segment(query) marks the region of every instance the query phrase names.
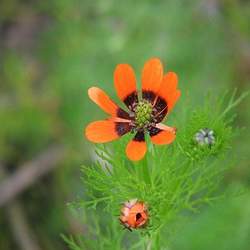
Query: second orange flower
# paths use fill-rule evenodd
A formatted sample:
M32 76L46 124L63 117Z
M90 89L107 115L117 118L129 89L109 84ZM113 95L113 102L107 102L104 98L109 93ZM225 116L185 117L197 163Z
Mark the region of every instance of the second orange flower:
M127 64L118 64L114 73L114 84L118 97L124 102L128 109L127 112L114 103L104 91L97 87L91 87L88 91L90 99L111 116L107 119L90 123L86 128L85 133L87 139L95 143L105 143L117 139L130 132L134 133L134 137L128 144L126 148L126 154L129 159L135 161L139 160L143 158L147 150L145 139L145 134L148 133L153 144L169 144L174 141L176 134L176 129L165 125L161 123L168 113L172 110L180 95L180 90L177 89L178 78L174 72L169 72L164 75L162 62L157 58L152 58L146 62L143 68L141 80L142 86L142 93L140 97L136 85L136 78L133 68Z

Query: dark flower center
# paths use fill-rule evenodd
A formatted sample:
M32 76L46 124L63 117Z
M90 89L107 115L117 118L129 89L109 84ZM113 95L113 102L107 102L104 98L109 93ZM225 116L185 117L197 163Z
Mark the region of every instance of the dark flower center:
M142 218L142 217L141 213L137 213L136 216L136 221L137 221Z

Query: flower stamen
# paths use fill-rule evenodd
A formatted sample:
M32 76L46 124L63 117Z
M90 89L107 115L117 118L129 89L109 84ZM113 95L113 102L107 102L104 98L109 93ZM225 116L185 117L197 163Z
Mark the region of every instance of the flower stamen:
M135 109L135 125L137 129L143 129L147 127L152 121L152 114L153 108L151 103L145 100L141 100L137 105Z

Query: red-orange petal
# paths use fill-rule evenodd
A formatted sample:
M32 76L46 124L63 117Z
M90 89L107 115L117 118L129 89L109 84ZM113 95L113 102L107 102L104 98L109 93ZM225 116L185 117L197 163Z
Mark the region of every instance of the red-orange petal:
M162 96L163 97L167 96L171 93L177 89L178 81L178 77L176 73L172 72L167 72L169 73L165 74L162 80L158 94Z
M133 69L130 65L126 64L118 64L114 72L114 83L117 94L120 99L131 109L131 106L136 102L138 102L138 98L136 84L136 79L135 74Z
M103 90L97 87L92 87L88 89L88 94L91 100L96 103L99 107L107 113L115 116L119 107L115 104Z
M113 120L103 120L99 121L96 121L91 123L86 127L85 131L85 135L88 140L95 143L103 143L115 140L127 133L131 130L131 128L128 122L116 122Z
M92 87L88 89L88 94L91 100L96 103L99 107L107 113L113 116L122 118L126 119L130 119L129 114L118 106L117 104L113 102L105 92L101 89L97 87Z
M146 62L143 68L142 75L142 90L143 98L147 99L153 103L161 84L163 76L163 66L161 62L158 58L152 58Z
M176 90L169 98L168 107L168 112L170 112L174 107L176 103L181 95L181 94L180 90Z
M170 144L175 140L176 134L176 129L174 128L172 128L162 124L157 124L156 127L152 128L150 132L150 135L152 143L159 145Z
M161 83L160 88L157 95L161 98L167 103L168 111L169 112L174 106L180 95L180 91L177 89L178 81L178 77L176 73L172 72L168 72L163 78Z
M126 148L126 154L129 159L133 161L138 161L142 159L144 157L147 150L146 142L145 141L144 134L141 132L137 132L137 133L134 138L134 139L129 142Z

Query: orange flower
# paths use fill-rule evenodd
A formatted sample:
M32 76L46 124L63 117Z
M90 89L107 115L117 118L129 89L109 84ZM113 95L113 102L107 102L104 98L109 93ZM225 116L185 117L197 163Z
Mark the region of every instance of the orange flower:
M158 58L152 58L145 63L142 73L142 96L139 97L136 85L136 79L135 74L131 66L127 64L119 64L116 68L114 74L114 84L118 97L124 102L128 109L128 112L121 108L111 100L105 92L99 88L95 87L91 87L88 91L90 99L94 102L110 116L108 119L91 123L86 127L85 134L87 139L95 143L103 143L115 140L130 132L135 133L134 137L128 144L126 148L126 152L128 159L136 161L142 159L146 152L147 148L145 140L145 133L149 133L152 143L157 144L169 144L174 141L176 134L176 129L160 123L172 109L180 96L180 90L177 89L178 76L173 72L169 72L164 75L163 70L163 66L161 62Z
M123 223L124 227L132 231L132 229L137 229L143 227L148 222L149 216L147 207L144 202L140 201L137 200L137 199L133 199L124 203L121 210L121 214L119 219L122 225Z

